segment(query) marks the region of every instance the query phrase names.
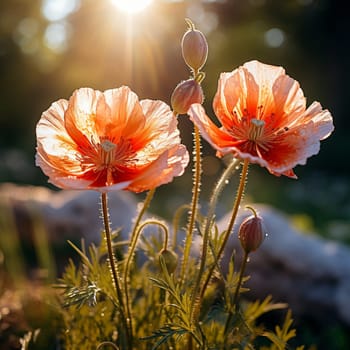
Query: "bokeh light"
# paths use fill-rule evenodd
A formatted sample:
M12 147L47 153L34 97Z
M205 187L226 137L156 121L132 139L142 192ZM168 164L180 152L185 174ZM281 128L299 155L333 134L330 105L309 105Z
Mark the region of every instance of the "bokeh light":
M39 22L35 19L30 17L26 17L21 20L18 24L13 34L13 38L17 45L19 46L23 53L28 54L34 54L38 50L39 46L39 41L37 37L39 30Z
M265 43L270 47L275 48L279 47L284 43L285 39L285 35L283 31L281 29L277 28L272 28L267 31L266 31L264 35Z
M63 19L78 9L80 5L80 0L43 0L42 7L42 13L47 20L52 21L58 21Z
M61 21L63 22L55 22L48 25L45 31L44 36L44 42L47 47L57 53L61 53L65 51L67 49L68 45L69 29L69 25L65 22Z

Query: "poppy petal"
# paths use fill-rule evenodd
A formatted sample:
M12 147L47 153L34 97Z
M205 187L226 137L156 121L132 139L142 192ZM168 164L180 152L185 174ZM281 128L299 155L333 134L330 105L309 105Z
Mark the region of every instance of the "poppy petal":
M126 189L137 192L147 190L171 181L175 175L180 177L188 163L189 157L186 148L182 145L177 127L177 121L169 106L163 102L149 100L139 101L137 95L126 86L119 88L102 92L87 88L77 89L69 100L61 100L53 104L42 116L37 126L37 145L36 164L40 166L51 182L60 188L83 189L92 189L104 192L112 190Z
M202 135L216 150L219 157L231 152L235 158L245 159L265 167L273 174L278 176L283 175L296 179L293 169L296 165L304 165L309 157L318 153L320 148L320 141L329 136L334 128L331 114L326 110L322 110L320 103L314 102L307 110L304 94L298 82L286 75L282 67L272 66L255 61L251 61L229 73L222 73L219 78L218 89L213 102L214 111L223 127L216 126L208 117L203 108L198 105L192 105L189 112L190 118L199 129Z

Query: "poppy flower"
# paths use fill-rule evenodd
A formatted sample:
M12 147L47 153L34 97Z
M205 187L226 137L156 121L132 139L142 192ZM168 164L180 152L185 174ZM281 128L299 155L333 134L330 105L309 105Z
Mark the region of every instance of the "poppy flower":
M267 168L269 172L277 176L284 175L296 179L293 168L299 164L304 165L309 157L318 153L320 146L320 141L328 137L333 130L332 116L328 110L323 110L319 102L314 102L306 109L306 100L298 82L287 75L282 67L272 66L255 61L251 61L229 73L222 73L219 79L218 89L213 102L213 109L222 126L218 127L211 121L200 104L193 104L189 111L190 118L199 129L202 135L217 151L219 157L230 153L240 159L246 159Z
M184 145L180 143L179 131L177 127L177 120L167 104L161 101L145 100L139 101L137 95L126 86L101 92L88 88L82 88L75 91L69 100L62 99L52 104L50 108L43 113L36 129L37 137L37 146L36 163L49 178L50 182L63 189L92 189L104 192L111 190L123 189L138 192L148 190L171 181L174 177L182 174L189 160L188 153Z

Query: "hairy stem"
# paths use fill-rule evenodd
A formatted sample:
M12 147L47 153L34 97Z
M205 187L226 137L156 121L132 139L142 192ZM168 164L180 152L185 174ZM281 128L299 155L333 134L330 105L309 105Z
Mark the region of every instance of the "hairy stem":
M126 332L127 349L132 349L132 335L129 331L127 319L125 315L125 309L123 297L122 290L120 286L120 280L119 273L117 268L116 259L113 252L111 233L109 218L108 206L107 199L107 194L102 192L101 197L102 213L103 217L105 237L107 246L109 262L112 274L112 278L116 289L118 301L119 301L121 318Z
M197 295L199 291L201 280L204 274L208 244L210 237L212 220L214 216L217 203L219 197L228 180L232 175L237 168L239 164L239 160L235 159L235 160L231 162L227 168L226 168L217 182L215 186L209 203L209 207L207 215L203 232L203 241L201 261L199 273L198 272L196 283L193 291L192 308L192 317L197 314L196 305L200 305L202 303L196 303Z
M239 294L242 283L243 278L246 267L248 261L248 257L249 253L245 252L244 255L242 263L240 268L239 277L235 290L232 304L234 308L234 310L230 310L226 321L224 334L226 339L227 338L230 325L233 317L235 313L237 313L239 306L239 302L238 304L239 298Z
M132 231L130 240L129 249L126 258L124 268L124 288L126 308L128 327L131 338L133 337L133 331L132 316L130 299L129 280L130 267L131 263L136 247L140 231L139 228L140 223L143 216L149 206L152 199L154 195L155 189L151 189L147 194L141 209L138 214Z
M179 229L181 216L182 216L184 212L189 210L191 208L190 205L186 204L184 204L177 209L173 217L172 228L173 226L172 233L172 249L175 250L176 250L177 242L177 234Z
M236 311L237 311L238 307L238 301L239 293L241 286L243 277L246 267L248 261L248 257L249 253L245 252L244 255L243 261L241 265L240 270L239 278L235 291L233 300L233 304Z
M234 159L224 171L220 178L217 182L213 190L211 198L210 197L209 207L206 220L205 223L204 234L211 230L210 229L213 217L214 217L217 202L221 193L223 189L226 185L228 180L236 170L239 166L240 160L236 159Z
M219 260L223 252L234 225L237 216L241 201L243 197L248 174L249 160L245 159L242 170L241 175L240 181L233 207L231 218L227 229L225 233L224 239L218 253L217 258Z
M182 283L184 280L185 272L187 267L193 236L195 224L197 214L199 195L200 191L201 175L201 148L200 135L198 127L194 125L194 152L193 150L194 158L193 181L193 191L189 221L186 232L186 236L182 263L180 275L180 282Z
M203 286L200 294L200 298L203 298L205 292L214 271L220 259L232 230L237 216L241 201L243 197L244 192L248 173L249 161L245 160L242 168L240 181L235 199L233 206L230 222L224 235L223 241L215 258L215 262L209 271L209 272Z

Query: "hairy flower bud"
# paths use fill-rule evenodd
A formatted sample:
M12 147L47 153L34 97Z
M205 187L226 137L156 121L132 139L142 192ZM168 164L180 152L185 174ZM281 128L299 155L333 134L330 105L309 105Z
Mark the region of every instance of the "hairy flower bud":
M238 235L241 245L245 252L247 254L258 249L262 243L264 239L266 234L265 232L265 228L263 223L263 219L254 211L254 215L247 217L241 224L239 230Z
M158 256L159 264L161 264L161 259L163 260L166 266L169 273L173 273L175 270L177 266L178 261L178 257L176 253L174 251L166 249L163 248L159 253Z
M193 23L190 28L184 35L181 42L182 52L183 57L187 65L195 71L197 71L203 67L207 59L208 53L208 46L207 41L204 35L201 31L194 29Z
M188 79L190 80L183 81L177 85L172 94L171 99L171 103L173 110L176 114L186 114L188 110L193 103L198 103L202 104L204 99L203 91L200 85L197 81L193 79Z

